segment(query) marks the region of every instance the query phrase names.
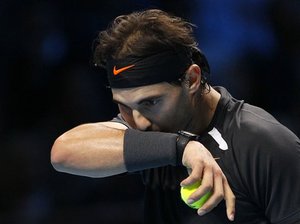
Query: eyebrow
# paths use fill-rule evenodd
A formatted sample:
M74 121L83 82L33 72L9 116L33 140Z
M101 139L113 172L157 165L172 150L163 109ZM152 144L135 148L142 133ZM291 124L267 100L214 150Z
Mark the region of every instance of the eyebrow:
M157 99L161 97L161 95L152 95L154 96L149 96L138 101L137 104L138 105L139 105L146 101L153 99ZM126 105L126 104L115 99L112 99L113 102L117 104L120 104L124 106L128 107L130 107Z

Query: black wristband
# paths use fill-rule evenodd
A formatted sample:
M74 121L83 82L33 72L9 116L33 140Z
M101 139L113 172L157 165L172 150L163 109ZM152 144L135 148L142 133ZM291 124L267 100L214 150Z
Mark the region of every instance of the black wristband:
M177 165L178 158L177 153L177 134L158 132L145 132L132 129L126 129L124 137L124 158L125 164L127 171L131 172L138 171L146 169L159 167L169 165Z

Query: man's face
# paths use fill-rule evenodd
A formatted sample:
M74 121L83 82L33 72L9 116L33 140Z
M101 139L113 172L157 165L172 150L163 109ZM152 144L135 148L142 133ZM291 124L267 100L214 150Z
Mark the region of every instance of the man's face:
M125 121L133 128L145 131L152 131L175 132L182 129L186 129L192 117L192 107L190 101L190 97L188 94L187 88L173 85L165 82L146 86L133 88L120 89L112 88L113 99L118 105L121 114Z

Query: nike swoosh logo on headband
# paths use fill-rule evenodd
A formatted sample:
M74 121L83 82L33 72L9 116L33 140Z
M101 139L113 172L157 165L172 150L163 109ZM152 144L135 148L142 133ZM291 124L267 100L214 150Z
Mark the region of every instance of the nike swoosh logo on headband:
M128 66L126 66L118 69L117 70L115 65L113 68L113 72L114 76L115 76L124 71L127 70L132 67L136 65L133 64Z

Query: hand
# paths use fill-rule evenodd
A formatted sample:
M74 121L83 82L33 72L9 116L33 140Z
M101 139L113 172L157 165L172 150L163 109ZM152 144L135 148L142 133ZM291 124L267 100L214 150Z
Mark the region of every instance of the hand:
M181 186L186 186L194 183L201 180L201 184L197 190L190 196L189 201L191 203L198 200L205 194L208 192L212 192L212 194L208 200L199 210L198 208L198 214L202 216L203 215L210 211L220 203L224 199L226 203L226 208L227 216L230 221L234 221L235 207L235 197L232 191L226 178L221 169L211 154L202 144L196 141L190 141L186 146L183 155L182 161L183 165L187 168L189 172L189 176L181 182Z

